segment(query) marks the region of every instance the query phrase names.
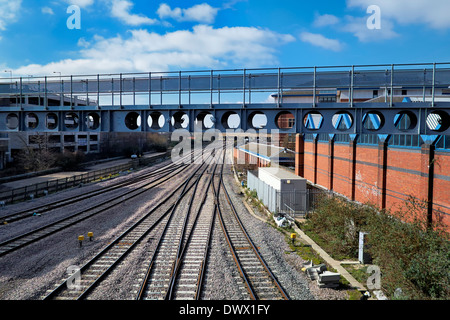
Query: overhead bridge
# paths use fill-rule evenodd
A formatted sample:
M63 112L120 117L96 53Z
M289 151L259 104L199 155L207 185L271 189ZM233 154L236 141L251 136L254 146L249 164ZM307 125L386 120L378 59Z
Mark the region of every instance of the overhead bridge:
M243 130L256 129L278 130L283 133L413 134L426 135L450 135L450 63L370 65L346 66L246 69L87 75L55 75L39 77L0 78L0 132L32 131L41 132L135 132L172 132L178 129L185 129L189 131L215 129L222 131L239 129Z

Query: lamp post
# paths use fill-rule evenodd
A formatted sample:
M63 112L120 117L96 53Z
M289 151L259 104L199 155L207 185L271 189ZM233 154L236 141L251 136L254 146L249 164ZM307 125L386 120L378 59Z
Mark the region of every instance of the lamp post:
M9 72L10 74L11 82L12 80L12 70L4 70L5 73Z

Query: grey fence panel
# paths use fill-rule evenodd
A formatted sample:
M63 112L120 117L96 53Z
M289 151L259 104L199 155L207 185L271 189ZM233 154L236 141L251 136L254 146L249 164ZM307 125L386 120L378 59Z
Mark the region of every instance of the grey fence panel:
M254 174L248 170L247 177L247 186L251 191L255 190L258 197L267 208L273 213L283 214L293 216L304 216L314 210L318 201L319 201L321 196L326 195L331 195L332 191L326 191L314 189L301 190L285 191L282 192L273 188L262 181Z

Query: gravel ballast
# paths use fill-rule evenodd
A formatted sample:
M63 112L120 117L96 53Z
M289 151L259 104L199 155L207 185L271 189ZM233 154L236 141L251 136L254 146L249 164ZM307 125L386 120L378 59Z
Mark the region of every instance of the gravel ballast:
M189 169L175 179L121 204L112 209L81 222L0 258L0 300L38 300L68 277L67 269L71 266L82 266L150 210L185 180ZM279 280L291 299L296 300L327 300L346 299L346 292L330 289L321 289L300 270L304 261L289 248L282 233L249 213L239 194L239 187L236 183L228 165L224 171L224 182L247 231L259 249L262 256ZM209 300L236 300L247 299L246 291L223 236L219 223L216 218L212 239L202 299ZM142 242L104 281L103 285L95 289L88 299L96 300L132 300L145 264L152 253L152 240ZM54 219L59 219L77 209L87 209L94 199L76 205L55 210L40 217L32 217L0 227L0 241L35 228ZM125 178L120 177L113 180L64 191L36 201L13 205L15 210L77 194L95 190ZM79 246L77 237L94 231L94 241L84 241L83 246ZM172 162L168 161L157 166L133 173L127 176L139 175ZM163 227L154 229L149 239L153 239ZM212 201L213 195L207 198Z

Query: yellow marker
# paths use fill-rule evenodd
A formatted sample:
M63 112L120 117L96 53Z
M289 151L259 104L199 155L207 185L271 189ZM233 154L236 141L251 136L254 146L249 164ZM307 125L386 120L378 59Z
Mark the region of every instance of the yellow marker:
M296 238L296 233L291 233L290 237L291 237L292 244L294 245L294 242Z
M87 234L90 240L91 241L92 241L93 233L94 232L88 232L88 234Z
M82 241L84 240L84 236L83 235L79 235L81 236L78 236L78 241L79 239L80 248L82 245Z

